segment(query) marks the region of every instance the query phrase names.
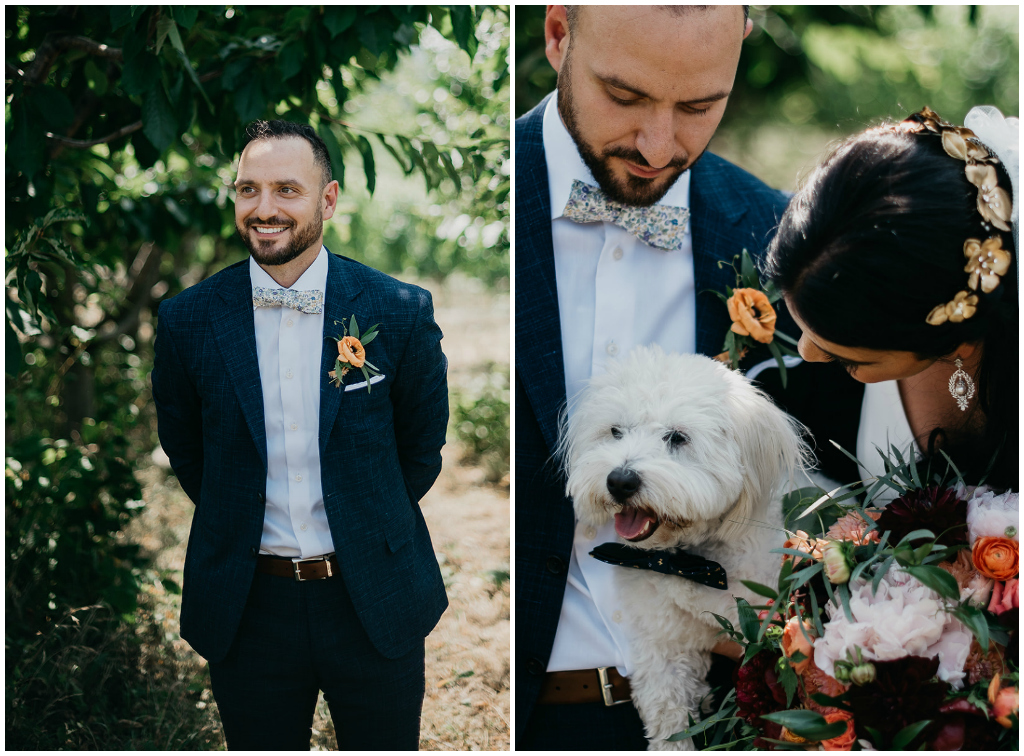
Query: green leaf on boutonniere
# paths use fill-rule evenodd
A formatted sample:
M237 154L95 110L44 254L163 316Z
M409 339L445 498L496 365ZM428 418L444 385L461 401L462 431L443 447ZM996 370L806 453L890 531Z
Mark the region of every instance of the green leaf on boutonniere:
M367 384L367 392L370 393L372 389L370 382L370 376L365 363L360 369L362 373Z
M378 334L378 332L372 329L367 332L361 340L361 342L364 347L374 340Z
M349 335L357 339L361 338L358 326L355 315L353 314L350 319L349 329Z
M364 360L364 367L379 373L379 369L374 365L368 361Z

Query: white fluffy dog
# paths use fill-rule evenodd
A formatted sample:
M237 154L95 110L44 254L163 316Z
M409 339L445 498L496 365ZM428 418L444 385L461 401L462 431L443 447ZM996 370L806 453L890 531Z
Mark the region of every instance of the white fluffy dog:
M645 725L650 750L692 750L692 741L667 742L665 738L686 728L688 714L699 720L698 706L709 689L705 680L719 627L711 612L738 621L734 595L755 603L764 603L741 584L741 578L775 586L780 559L768 551L781 545L780 487L804 461L805 449L799 437L799 425L740 375L701 355L664 354L659 347L640 347L604 374L592 379L562 431L560 454L568 476L567 490L579 521L598 527L614 516L618 537L634 549L685 551L719 563L727 573L728 590L715 589L679 576L642 569L615 568L619 594L629 616L634 671L631 677L632 697Z

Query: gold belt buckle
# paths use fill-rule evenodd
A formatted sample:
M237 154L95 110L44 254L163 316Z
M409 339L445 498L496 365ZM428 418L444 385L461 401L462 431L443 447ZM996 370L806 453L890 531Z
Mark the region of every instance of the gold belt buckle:
M601 692L604 705L608 707L625 703L629 703L630 699L615 701L613 697L612 688L612 684L609 679L608 672L609 667L598 667L597 672L601 688Z

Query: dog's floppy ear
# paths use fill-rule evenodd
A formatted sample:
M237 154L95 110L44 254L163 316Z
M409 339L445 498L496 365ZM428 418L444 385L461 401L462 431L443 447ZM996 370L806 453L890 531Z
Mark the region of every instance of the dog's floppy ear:
M777 486L785 475L792 477L798 467L806 464L808 450L801 438L802 425L773 404L769 397L742 378L736 375L737 382L730 388L729 401L733 417L732 426L741 451L744 476L743 489L737 506L729 513L723 526L723 536L729 538L729 531L735 528L737 532L749 526L752 521L764 521L769 503L777 493Z

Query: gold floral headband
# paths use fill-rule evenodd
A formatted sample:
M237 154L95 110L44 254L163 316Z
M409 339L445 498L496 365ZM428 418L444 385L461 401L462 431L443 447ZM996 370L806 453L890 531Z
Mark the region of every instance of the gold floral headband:
M978 190L977 209L982 218L982 228L991 233L993 228L1009 232L1012 207L1012 200L1008 192L999 186L995 166L1001 162L976 136L972 130L945 122L936 113L926 106L921 111L910 116L899 125L903 130L914 133L927 132L941 136L943 148L950 157L966 162L966 177ZM1012 258L1010 252L1003 248L1001 236L996 232L984 240L969 238L964 242L964 254L967 261L964 271L970 273L966 289L958 292L951 301L935 306L925 319L931 325L940 325L948 321L958 323L973 316L978 304L978 289L988 294L1000 285L1000 279L1009 269Z

